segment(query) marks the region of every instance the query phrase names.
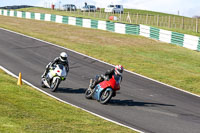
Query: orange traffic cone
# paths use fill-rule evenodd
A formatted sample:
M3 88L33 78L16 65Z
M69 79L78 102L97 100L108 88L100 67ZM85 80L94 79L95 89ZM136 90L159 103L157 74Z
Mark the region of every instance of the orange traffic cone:
M22 80L21 71L19 74L17 85L22 85Z

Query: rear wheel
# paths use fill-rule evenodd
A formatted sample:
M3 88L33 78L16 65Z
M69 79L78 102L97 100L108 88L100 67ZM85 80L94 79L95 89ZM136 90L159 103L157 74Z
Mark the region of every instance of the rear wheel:
M55 92L59 85L60 81L61 80L57 78L51 85L50 88L52 92Z
M93 90L89 88L85 91L85 97L88 99L92 99L92 97L94 90Z
M101 94L99 103L100 102L102 104L107 104L105 103L109 102L112 97L113 93L113 90L111 89L108 89L104 90Z

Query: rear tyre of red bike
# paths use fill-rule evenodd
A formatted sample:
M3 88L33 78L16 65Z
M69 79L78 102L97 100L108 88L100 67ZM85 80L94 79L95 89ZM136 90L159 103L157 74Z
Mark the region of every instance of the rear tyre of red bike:
M92 99L93 91L92 89L88 88L85 92L85 98L90 99Z

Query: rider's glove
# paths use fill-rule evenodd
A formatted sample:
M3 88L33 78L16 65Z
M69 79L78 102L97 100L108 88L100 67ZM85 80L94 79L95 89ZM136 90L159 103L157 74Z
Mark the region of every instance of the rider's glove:
M104 79L108 81L109 79L108 75L107 77L106 75Z
M51 61L46 67L46 68L50 68L52 65Z
M108 77L102 74L101 76L104 80L108 80Z

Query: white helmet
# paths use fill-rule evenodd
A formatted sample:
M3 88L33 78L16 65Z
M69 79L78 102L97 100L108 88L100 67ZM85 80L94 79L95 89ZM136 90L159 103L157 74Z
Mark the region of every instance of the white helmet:
M118 75L122 75L123 71L124 67L123 69L123 66L119 65L116 65L115 68L115 74Z
M68 56L67 53L63 52L61 52L60 55L60 57L59 57L62 62L65 62L66 61Z

